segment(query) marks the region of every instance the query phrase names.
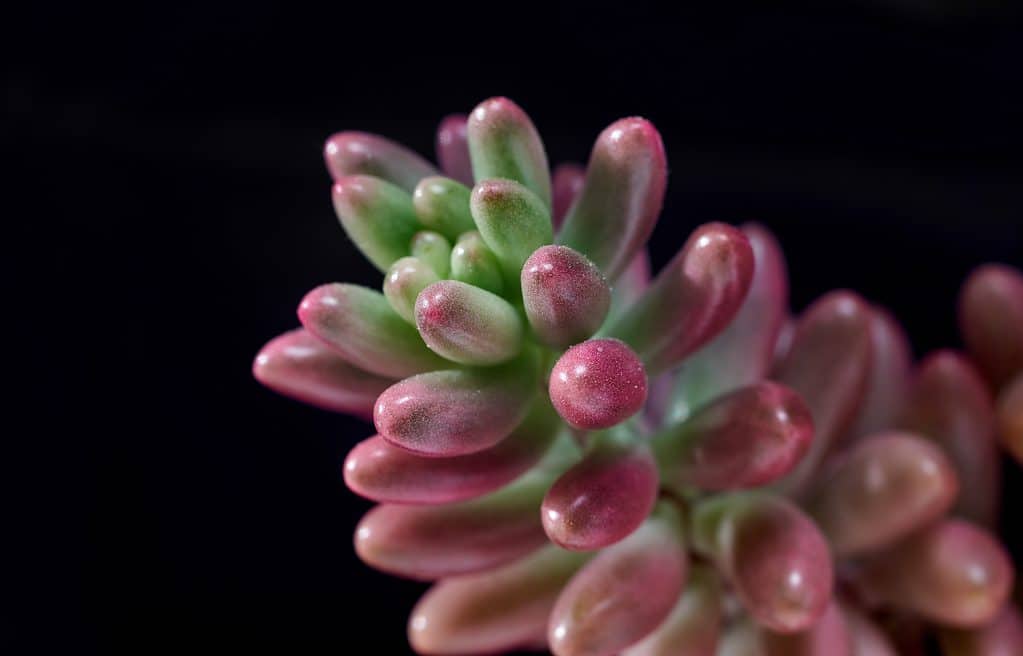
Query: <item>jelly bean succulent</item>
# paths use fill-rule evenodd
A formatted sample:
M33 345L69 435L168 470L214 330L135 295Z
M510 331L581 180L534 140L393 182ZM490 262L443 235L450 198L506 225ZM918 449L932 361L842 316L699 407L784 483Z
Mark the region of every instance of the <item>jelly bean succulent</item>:
M1022 653L1023 622L1008 601L1013 565L992 531L999 496L997 437L1018 457L1023 456L1023 277L1005 266L980 269L963 288L960 315L971 357L943 350L913 365L907 338L893 316L850 291L829 292L796 317L789 316L785 260L776 239L763 226L710 223L695 228L675 257L652 279L645 246L660 212L667 181L666 155L657 129L641 117L618 120L599 134L585 167L564 163L550 172L543 144L530 118L508 98L494 98L441 122L437 138L438 167L388 139L359 132L336 133L325 147L336 214L352 242L384 275L378 288L335 282L312 289L298 305L301 327L271 340L255 358L254 376L273 390L323 408L372 419L376 433L353 447L342 467L347 486L379 504L355 528L355 550L364 562L387 573L436 582L411 612L408 628L411 647L421 654L488 653L545 648L558 655L914 654L932 632L948 655Z

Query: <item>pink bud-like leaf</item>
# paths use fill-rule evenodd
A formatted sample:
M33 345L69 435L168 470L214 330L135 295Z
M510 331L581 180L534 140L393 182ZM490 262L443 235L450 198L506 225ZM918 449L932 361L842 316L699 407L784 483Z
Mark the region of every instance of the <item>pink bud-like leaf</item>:
M871 321L871 363L863 400L853 424L846 431L846 439L854 439L870 435L890 428L895 424L905 402L909 386L912 361L908 338L893 315L881 308L873 307Z
M779 489L789 494L802 494L811 482L825 459L851 424L863 400L871 364L871 329L873 311L858 295L847 291L834 291L823 296L806 309L796 325L790 349L772 377L794 389L810 408L815 429L814 439L809 451L792 473L779 482Z
M559 231L558 242L586 254L613 282L629 264L635 254L649 238L661 210L667 177L667 163L661 138L653 124L640 117L620 119L604 130L597 138L587 165L585 183L576 201L569 210Z
M668 616L678 599L686 580L688 564L678 512L666 502L661 502L653 515L636 531L626 539L602 551L576 574L561 593L550 616L548 638L550 649L557 656L612 656L648 635Z
M639 411L646 399L647 381L643 365L633 351L623 342L612 339L594 339L573 346L560 357L551 372L549 382L549 395L556 410L567 423L579 429L603 429L619 424Z
M568 552L553 546L547 546L524 558L490 571L446 579L433 586L417 604L411 613L408 632L410 643L417 654L459 656L466 654L499 653L546 643L546 632L548 617L563 586L588 559L590 555Z
M741 231L721 223L711 223L697 228L679 253L656 278L643 296L632 306L613 319L604 332L609 336L621 339L634 348L650 371L654 373L669 369L718 334L735 317L750 287L754 268L754 255L748 239Z
M501 297L480 288L454 280L444 280L432 284L423 290L417 298L415 308L416 325L426 345L435 352L450 360L469 365L492 365L507 361L519 352L522 345L523 331L522 322L514 307Z
M524 417L535 394L535 363L528 358L499 367L486 369L445 370L421 374L396 383L381 394L375 405L374 420L378 433L392 444L421 455L447 457L470 454L492 447L511 433Z
M1023 272L1005 265L990 264L979 268L968 278L960 293L959 308L960 328L970 353L977 362L990 383L997 389L1017 373L1023 370Z
M787 313L788 287L784 257L772 234L758 224L742 226L754 252L755 266L751 287L739 311L725 329L712 340L685 360L676 377L667 420L674 421L685 418L694 409L715 398L739 388L763 380L771 366L776 342Z
M556 166L552 175L552 220L555 232L559 230L567 213L578 197L583 187L586 173L584 167L575 163L563 163Z
M379 502L406 504L440 504L468 500L497 490L516 478L535 464L549 447L558 430L557 418L548 403L537 403L529 415L510 435L494 447L472 454L447 458L423 457L394 446L379 436L374 436L360 443L348 454L343 467L345 483L356 493Z
M412 151L386 138L371 134L360 132L349 131L335 134L326 141L324 155L328 170L335 181L349 176L366 175L382 179L411 193L420 179L438 173L433 165Z
M792 633L806 630L816 622L825 611L832 595L833 569L828 545L812 521L790 502L783 498L760 493L742 493L712 497L696 507L694 516L695 540L699 548L716 562L723 575L729 579L742 604L761 626L779 633Z
M551 346L564 348L580 342L593 335L603 322L610 306L610 290L600 270L583 255L565 246L548 245L538 249L526 260L521 273L521 286L525 312L533 331L542 342Z
M385 296L378 292L357 285L334 283L317 287L305 296L298 309L299 319L308 332L317 337L347 360L360 368L384 376L396 378L427 371L449 367L449 363L428 349L415 329L395 313Z
M480 103L469 116L467 127L467 136L474 178L476 182L497 178L504 178L521 184L542 200L548 211L551 206L551 183L547 159L542 142L533 123L520 107L507 98L495 97Z
M665 484L679 490L690 487L716 491L741 489L764 485L788 473L808 451L813 437L813 425L809 410L797 394L787 387L766 380L734 391L697 410L689 419L669 426L654 435L652 440Z
M622 656L714 656L722 623L722 596L719 581L711 569L705 566L692 566L682 595L668 617L650 634L639 643L622 652Z
M624 445L607 438L598 441L583 460L564 473L547 492L541 509L543 525L548 536L555 544L570 550L587 551L599 549L623 539L640 526L650 513L657 499L658 485L657 467L646 444Z
M335 211L346 233L359 250L381 271L385 271L398 259L410 254L409 244L416 232L422 228L414 209L411 196L401 188L381 179L363 175L338 178L332 189L332 197Z
M830 471L823 475L817 488L809 498L811 513L830 542L837 557L857 556L890 546L911 533L928 525L946 513L955 501L959 488L953 465L939 447L923 438L909 433L890 432L873 436L855 444Z
M480 498L459 503L435 506L380 505L371 510L358 524L355 535L355 549L360 559L376 569L407 578L429 580L487 570L524 556L542 546L547 541L540 520L540 503L553 475L545 471L535 471L527 474L505 488Z
M436 139L436 149L437 159L445 175L470 187L473 183L472 166L470 158L467 136L467 116L462 114L453 114L445 117L438 127Z
M956 352L944 350L930 354L919 365L914 375L909 396L901 425L938 443L952 459L960 484L960 493L954 508L956 514L986 526L992 526L997 516L998 497L1001 485L999 455L994 435L994 413L993 402L985 384L969 360Z
M761 632L761 643L764 656L855 656L852 650L852 639L845 618L837 601L832 599L823 614L811 627L797 633L777 633L765 628Z
M871 559L860 574L857 584L860 594L872 605L890 606L917 614L930 621L961 628L978 628L993 621L1006 601L1012 586L1014 575L1012 564L1004 550L994 537L979 527L961 520L947 519L918 533Z
M253 375L259 382L279 393L327 410L358 415L367 419L371 417L376 397L394 381L357 369L303 329L296 329L281 335L267 343L259 352L253 363Z

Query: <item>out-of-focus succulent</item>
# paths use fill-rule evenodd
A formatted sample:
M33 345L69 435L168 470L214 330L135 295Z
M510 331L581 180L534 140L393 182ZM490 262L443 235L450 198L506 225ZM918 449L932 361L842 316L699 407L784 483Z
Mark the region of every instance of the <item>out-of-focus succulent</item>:
M937 626L947 655L979 655L992 644L1023 650L1017 612L1005 604L1013 578L1011 562L990 532L998 497L995 407L985 382L963 355L941 351L913 368L907 341L895 319L849 291L827 293L795 319L789 317L784 257L772 235L760 225L702 224L652 281L646 249L667 184L667 162L657 129L641 117L618 120L599 135L586 167L564 163L550 172L544 147L529 117L509 99L495 98L441 123L436 143L440 167L382 137L352 131L333 135L324 149L339 220L353 242L384 275L381 290L334 282L311 290L299 307L300 328L270 341L256 357L254 376L274 390L321 407L373 419L377 433L353 447L343 465L344 481L358 494L381 503L356 528L355 550L367 564L398 576L438 581L409 618L409 642L422 654L458 654L548 648L559 656L759 654L894 654L891 617ZM1001 387L996 430L1022 456L1023 282L1011 271L992 269L976 274L964 291L961 314L967 342L989 380Z

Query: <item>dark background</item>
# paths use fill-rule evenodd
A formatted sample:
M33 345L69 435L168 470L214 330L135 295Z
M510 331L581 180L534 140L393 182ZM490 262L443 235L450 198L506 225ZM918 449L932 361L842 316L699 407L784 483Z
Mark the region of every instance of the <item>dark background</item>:
M430 156L435 126L447 112L465 112L490 95L508 95L528 110L545 138L551 161L585 160L595 134L616 118L637 113L655 121L665 138L671 170L667 203L651 249L662 264L701 222L759 220L779 234L789 258L794 309L834 287L851 287L896 311L910 331L918 355L941 345L958 346L953 307L959 283L970 268L989 259L1023 265L1023 32L1018 11L998 6L961 12L937 2L780 3L715 2L709 7L663 9L643 0L605 7L590 2L421 4L335 2L318 8L254 0L248 2L140 4L128 7L49 3L22 10L7 24L4 138L8 162L8 256L9 360L27 365L14 404L30 411L29 421L12 430L11 555L0 640L13 653L189 653L213 647L232 654L264 649L295 654L405 653L404 619L423 587L374 573L354 559L351 530L368 505L343 488L338 465L350 446L370 433L368 425L298 405L261 389L249 376L250 359L267 339L297 324L293 311L304 292L322 282L348 279L376 286L380 278L344 238L332 213L320 149L327 135L342 128L379 132ZM25 453L42 466L37 471L17 465ZM1021 499L1018 479L1005 505ZM1009 536L1020 554L1019 529Z

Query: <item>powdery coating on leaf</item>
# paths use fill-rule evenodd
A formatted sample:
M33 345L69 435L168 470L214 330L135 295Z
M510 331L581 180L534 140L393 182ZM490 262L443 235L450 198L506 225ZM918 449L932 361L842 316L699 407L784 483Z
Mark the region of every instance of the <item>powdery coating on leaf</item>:
M324 145L324 156L327 167L331 175L335 180L354 175L370 175L387 181L411 192L421 178L438 174L434 166L414 152L384 137L362 132L346 131L331 136Z
M523 366L498 370L449 370L426 373L403 380L384 391L377 400L374 411L374 420L378 433L393 445L426 456L457 456L477 452L494 446L512 432L524 416L535 393L532 377L536 373Z
M444 280L432 284L423 290L417 298L415 308L416 325L424 341L433 351L455 362L473 365L492 365L507 361L518 353L521 347L523 332L521 321L514 308L502 298L485 290L458 281Z
M857 583L860 593L873 605L888 606L918 614L930 621L961 628L976 628L993 621L1008 597L1014 577L1012 564L1001 545L986 531L962 520L947 519L886 550L868 562Z
M453 114L445 117L438 127L436 139L436 152L438 161L445 175L469 186L473 184L472 168L467 139L467 116L463 114Z
M548 209L551 205L551 193L549 169L543 144L532 122L522 109L508 98L495 97L481 103L471 112L467 126L467 137L475 182L496 178L503 178L515 181L529 189L541 199Z
M366 418L371 417L374 401L381 392L392 384L393 380L365 372L350 364L303 329L295 329L273 339L262 348L253 363L253 375L259 382L279 393L327 410L353 414Z
M484 242L479 232L474 230L465 233L459 238L452 251L451 260L451 278L467 283L496 294L502 294L504 290L504 285L499 263L495 255Z
M550 398L559 415L569 424L579 429L598 429L611 427L632 416L642 408L647 392L647 382L644 367L634 352L621 341L612 339L594 339L574 346L564 353L552 369L549 381Z
M461 656L465 654L500 653L516 648L524 648L546 644L546 630L548 617L563 586L589 556L567 552L552 546L547 546L520 560L487 572L446 579L432 587L411 612L408 631L410 644L420 654Z
M628 538L602 551L576 574L562 592L550 616L547 639L551 650L556 656L611 656L648 635L668 616L682 591L688 571L688 560L679 530L677 514L662 504L661 509Z
M701 489L718 491L756 487L775 480L789 472L809 449L813 436L813 425L809 410L800 397L787 387L764 381L735 391L705 406L684 422L661 431L652 438L655 449L662 454L665 481L680 487L694 486Z
M1006 385L999 396L997 412L998 433L1003 444L1017 460L1023 463L1023 372Z
M556 347L566 347L580 342L593 335L603 322L610 307L610 290L600 270L583 255L567 247L549 245L537 249L526 261L522 268L521 283L525 311L533 331L543 343Z
M423 225L443 234L454 241L463 233L476 228L469 210L470 188L455 180L438 176L421 179L413 192L412 199L416 214Z
M480 234L501 263L508 281L517 284L523 263L536 249L553 241L553 235L549 211L538 196L526 187L512 180L500 179L491 179L479 182L473 189L470 201L470 210Z
M415 212L411 196L404 190L386 181L369 176L357 175L338 179L332 188L332 199L335 211L345 232L362 253L381 271L386 271L394 261L409 254L409 244L413 236L421 227Z
M997 389L1018 372L1023 371L1023 273L1009 266L994 264L988 264L977 269L965 282L960 294L959 309L960 328L970 353L977 362L991 384Z
M585 167L575 163L563 163L556 166L552 175L552 220L555 231L559 229L567 212L578 197L583 187L585 179Z
M938 443L952 459L960 484L960 492L952 512L990 527L996 519L1001 481L998 450L994 435L994 410L992 400L985 384L971 362L955 351L941 350L926 356L919 364L914 374L907 404L900 425Z
M434 269L418 258L406 257L395 262L386 275L383 287L384 294L391 306L397 314L410 323L415 323L414 309L416 299L421 291L431 284L438 281L438 277Z
M887 547L944 515L954 503L959 487L952 464L939 447L921 437L906 433L886 433L871 437L857 444L823 477L810 499L811 512L821 529L829 539L836 555L842 557L856 556Z
M637 117L618 120L603 131L596 140L587 165L585 181L576 201L568 212L559 233L559 242L586 254L613 282L625 268L650 236L661 209L667 178L667 164L662 141L655 127L647 120Z
M541 511L544 528L552 542L567 549L582 551L596 550L619 541L631 533L646 519L656 502L658 487L657 468L646 445L629 448L612 445L599 445L580 462L563 474L546 494Z
M410 243L410 251L413 256L428 264L440 278L447 277L450 267L451 245L443 235L434 231L424 230L416 233Z
M739 230L721 223L712 223L696 228L679 253L657 277L643 296L631 307L617 316L603 332L626 342L635 349L652 373L669 369L718 334L734 317L749 290L754 270L754 256L748 238Z

